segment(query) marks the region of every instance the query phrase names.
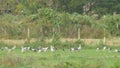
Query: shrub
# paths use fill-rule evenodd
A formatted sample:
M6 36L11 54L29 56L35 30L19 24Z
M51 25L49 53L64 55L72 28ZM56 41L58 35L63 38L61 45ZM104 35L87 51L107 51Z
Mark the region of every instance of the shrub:
M78 46L79 46L79 43L83 48L85 45L85 44L82 40L78 39L80 40L77 40L74 44Z

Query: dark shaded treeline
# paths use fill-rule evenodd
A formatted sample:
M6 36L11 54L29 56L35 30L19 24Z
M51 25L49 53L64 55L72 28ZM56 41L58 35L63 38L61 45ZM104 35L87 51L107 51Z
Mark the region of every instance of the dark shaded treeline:
M21 11L24 11L25 14L29 14L33 13L31 14L38 12L36 11L42 7L48 7L58 11L61 12L65 11L66 12L72 13L76 12L82 14L89 14L87 15L96 14L102 15L107 14L111 14L115 13L119 14L120 12L120 0L1 0L0 3L0 11L1 11L0 13L3 14L4 12L7 13L12 12L10 13L17 14L21 14Z

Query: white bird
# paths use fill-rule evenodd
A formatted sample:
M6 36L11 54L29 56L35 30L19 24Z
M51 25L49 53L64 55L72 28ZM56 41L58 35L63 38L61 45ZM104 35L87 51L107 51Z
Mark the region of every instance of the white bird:
M27 47L28 52L30 49L31 51L31 47Z
M32 48L31 51L36 52L36 49Z
M39 53L42 52L42 49L39 49L38 51Z
M100 50L100 48L97 48L96 51Z
M111 48L108 48L108 51L111 51Z
M12 48L8 50L9 52L13 51L16 47L17 46L13 46Z
M42 48L40 47L38 47L38 53L42 52Z
M10 48L6 47L1 47L1 50L8 50Z
M48 49L48 47L44 48L42 48L42 51L46 52Z
M80 44L78 48L76 49L78 50L82 50L80 49L82 48Z
M25 53L27 49L27 47L23 47L22 45L21 50L22 51L20 52Z
M115 49L114 52L119 52L119 50L117 49Z
M106 50L107 47L105 46L104 45L103 50Z
M80 44L78 48L71 48L70 51L79 50L77 51L81 50L82 47L81 46Z
M13 46L12 49L13 50L17 47L15 46Z
M52 45L50 48L51 52L55 51L54 50L54 47Z
M74 48L71 48L70 51L74 51Z
M6 47L5 46L5 50L8 50L10 48Z

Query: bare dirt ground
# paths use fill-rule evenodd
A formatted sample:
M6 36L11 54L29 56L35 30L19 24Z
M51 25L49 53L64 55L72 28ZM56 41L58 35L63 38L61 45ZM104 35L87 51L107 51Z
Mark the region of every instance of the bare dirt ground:
M3 42L7 44L14 45L21 45L25 43L25 41L28 41L25 39L16 40L10 39L1 39L0 42ZM106 45L115 46L120 46L120 38L113 38L109 39L106 39L106 44L105 42ZM85 44L90 45L94 45L98 44L102 41L104 40L102 39L81 39ZM68 38L64 38L60 39L62 42L68 41L69 42L74 42L78 39ZM37 41L36 39L31 39L30 41L31 43ZM46 39L46 42L51 42L53 40L51 39Z

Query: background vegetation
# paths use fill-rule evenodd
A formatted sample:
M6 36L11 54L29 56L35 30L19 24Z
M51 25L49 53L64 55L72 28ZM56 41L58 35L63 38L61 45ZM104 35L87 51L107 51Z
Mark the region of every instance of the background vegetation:
M91 38L116 37L120 36L120 14L119 16L120 7L119 0L74 0L31 0L1 0L0 3L0 38L9 39L16 39L35 38L56 38L79 38L77 39L84 38Z

